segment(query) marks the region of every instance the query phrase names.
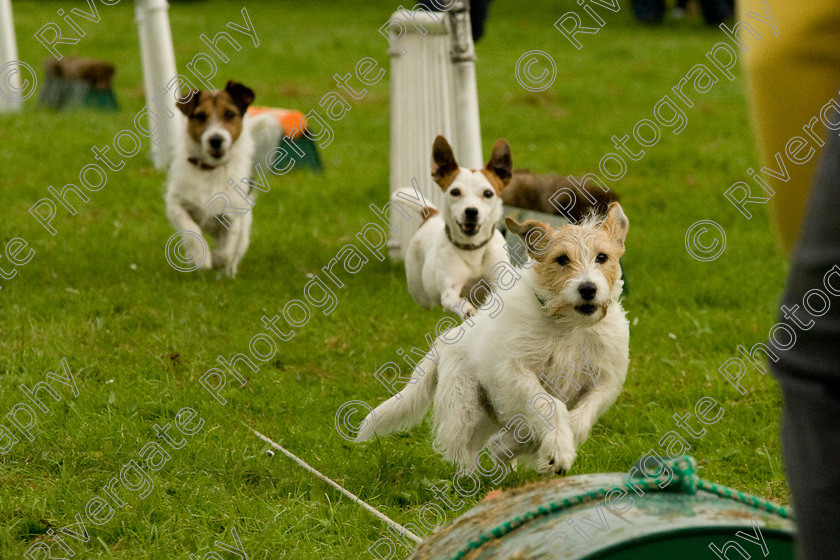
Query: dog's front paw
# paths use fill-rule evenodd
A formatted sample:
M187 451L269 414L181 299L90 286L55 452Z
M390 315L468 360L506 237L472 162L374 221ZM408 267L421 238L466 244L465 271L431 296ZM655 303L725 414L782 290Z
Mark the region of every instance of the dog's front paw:
M572 410L570 413L570 423L569 421L570 428L574 437L575 445L580 445L588 439L592 426L585 420L584 415L578 410Z
M217 277L220 279L224 277L233 278L236 276L238 268L238 260L231 257L228 252L221 249L217 249L212 252L212 268L220 270Z
M441 305L445 310L456 314L464 321L477 314L478 310L475 306L464 298L462 298L457 302L449 301L445 298L442 298Z
M209 255L200 260L194 259L195 264L199 270L212 270L212 262Z
M548 438L541 446L537 456L536 469L541 474L550 474L565 475L570 469L576 457L576 452L574 446L569 442L561 444Z
M462 317L467 318L472 317L478 313L478 310L473 304L466 302L457 310Z

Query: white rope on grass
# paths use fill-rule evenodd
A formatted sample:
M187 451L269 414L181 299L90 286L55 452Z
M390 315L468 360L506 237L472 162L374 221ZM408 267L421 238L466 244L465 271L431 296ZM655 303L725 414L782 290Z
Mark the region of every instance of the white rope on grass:
M398 531L399 533L412 539L419 544L423 539L419 537L408 529L394 521L378 510L365 502L314 468L298 457L258 431L252 428L243 422L244 425L258 437L294 461L299 465L330 485L383 521Z

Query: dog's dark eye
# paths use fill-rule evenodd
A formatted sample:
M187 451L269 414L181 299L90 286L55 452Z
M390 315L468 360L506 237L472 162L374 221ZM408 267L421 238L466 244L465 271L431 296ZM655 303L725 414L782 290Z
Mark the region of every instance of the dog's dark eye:
M224 114L224 119L228 121L232 120L236 117L236 113L231 110L227 110Z
M484 191L483 196L488 199L492 198L494 193L490 190L489 189Z
M450 191L450 195L454 197L457 197L461 195L461 193L460 189L456 188L455 188Z
M206 122L207 118L207 114L202 112L203 113L197 113L192 116L192 118L200 123L202 123Z
M567 265L570 261L570 259L567 255L563 254L565 255L561 255L556 258L556 262L560 265L563 266Z
M604 253L599 253L596 257L595 261L600 264L607 262L609 256Z

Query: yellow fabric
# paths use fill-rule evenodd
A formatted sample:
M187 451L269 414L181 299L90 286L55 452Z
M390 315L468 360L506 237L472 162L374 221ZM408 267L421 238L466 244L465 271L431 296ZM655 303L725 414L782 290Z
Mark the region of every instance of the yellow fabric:
M808 136L801 130L840 89L840 0L742 0L738 2L739 21L749 21L762 37L757 41L745 31L738 34L750 50L741 54L744 65L748 96L762 164L776 169L774 155L779 151L783 158L786 143L792 136ZM813 175L822 149L814 142L809 142L819 153L803 165L787 164L791 177L788 182L768 180L775 193L768 205L783 248L790 253L799 232ZM769 26L755 22L746 15L751 11L763 17L766 5L770 7L780 34L775 37ZM825 138L826 130L821 124L814 127L814 132Z

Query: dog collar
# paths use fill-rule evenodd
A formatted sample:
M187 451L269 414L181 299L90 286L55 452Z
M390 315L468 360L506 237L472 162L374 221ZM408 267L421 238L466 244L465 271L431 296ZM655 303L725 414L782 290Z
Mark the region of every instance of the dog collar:
M445 232L448 239L453 245L462 250L470 251L479 249L485 246L494 237L492 235L482 242L478 244L467 243L463 243L456 241L452 238L450 229L447 223L445 226Z
M197 157L191 157L187 159L188 162L202 170L214 170L217 166L210 165L200 161Z

